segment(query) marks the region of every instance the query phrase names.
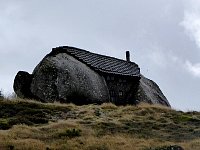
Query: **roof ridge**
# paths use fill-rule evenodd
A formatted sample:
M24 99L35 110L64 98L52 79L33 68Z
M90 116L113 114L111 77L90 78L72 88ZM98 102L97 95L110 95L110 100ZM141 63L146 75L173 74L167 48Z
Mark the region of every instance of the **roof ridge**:
M118 58L111 56L109 56L97 53L93 52L83 49L71 46L58 46L58 47L51 49L53 50L51 51L56 50L63 48L65 49L80 50L88 53L92 53L93 54L102 56L103 57L110 58L114 59L113 58L117 60L118 60L132 64L136 64L135 63L131 61L127 61L123 59Z

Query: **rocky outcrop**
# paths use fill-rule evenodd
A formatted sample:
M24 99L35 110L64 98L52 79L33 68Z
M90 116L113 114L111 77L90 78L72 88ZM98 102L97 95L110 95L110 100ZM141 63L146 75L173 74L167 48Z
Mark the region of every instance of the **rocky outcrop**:
M107 81L105 79L110 73L100 72L91 67L75 57L68 54L62 49L59 51L56 49L49 54L45 56L41 62L37 65L32 74L23 71L19 71L16 76L14 82L14 90L17 95L22 98L26 98L35 99L39 100L43 102L50 102L59 101L63 103L68 103L72 102L76 104L84 104L95 103L100 104L106 102L110 102L111 98L110 94L112 94L108 87ZM141 75L141 79L139 78L137 78L137 82L130 82L133 80L127 80L128 84L134 87L137 86L134 91L129 91L130 93L123 93L121 94L132 95L132 99L133 99L131 104L136 104L142 102L146 102L152 104L161 104L166 106L170 106L166 98L156 83L148 79ZM126 75L121 74L125 79ZM125 63L121 59L119 62ZM93 54L92 57L97 54ZM133 64L133 67L137 66ZM140 80L138 85L138 79ZM118 82L115 84L118 86ZM114 59L110 59L115 61ZM105 59L105 57L102 58ZM120 77L120 75L117 76Z
M153 81L147 78L142 75L141 74L141 78L139 83L138 90L136 96L138 100L138 102L144 102L152 104L161 104L166 106L170 106L169 102L168 101L162 92L157 84Z
M32 75L31 75L27 72L23 71L19 71L16 76L15 79L13 89L14 87L14 90L18 97L23 98L33 98L32 91L31 93L30 88L32 80Z
M36 97L40 100L44 102L51 102L58 101L67 103L72 102L76 104L100 103L108 101L109 95L104 78L92 70L87 66L74 58L64 53L62 53L55 56L48 56L43 59L34 70L32 75L29 75L28 73L20 71L15 78L14 85L14 89L17 95L23 98L32 95Z

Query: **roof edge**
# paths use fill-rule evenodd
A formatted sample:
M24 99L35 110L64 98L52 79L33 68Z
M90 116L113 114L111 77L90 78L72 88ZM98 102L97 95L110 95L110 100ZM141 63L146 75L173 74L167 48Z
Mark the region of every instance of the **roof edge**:
M113 57L100 54L88 51L83 49L70 46L61 46L53 48L52 47L52 51L44 57L53 56L54 56L60 53L65 53L73 57L79 61L85 64L90 68L93 70L96 70L95 67L89 65L83 61L81 60L77 57L73 55L69 52L68 53L67 49L78 50L82 51L96 55L108 58L110 58L121 61L122 62L126 62L134 65L139 69L139 73L136 75L123 74L123 76L133 77L140 78L141 78L140 69L138 65L138 64L135 63L130 61L131 62L128 62L125 60ZM121 75L120 73L118 74L115 72L112 73L112 72L109 73L103 70L99 70L100 72L105 73L117 75Z

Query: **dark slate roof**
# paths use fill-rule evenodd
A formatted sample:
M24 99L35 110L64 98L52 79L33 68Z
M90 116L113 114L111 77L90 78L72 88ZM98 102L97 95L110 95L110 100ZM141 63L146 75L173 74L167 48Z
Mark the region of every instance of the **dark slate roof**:
M72 56L78 60L85 64L94 70L99 71L105 73L113 74L118 75L129 76L136 77L140 77L140 69L136 63L123 60L112 57L107 56L94 53L81 49L73 47L65 46L61 46L63 47L57 47L52 49L52 52L48 55L55 55L59 53L66 53Z

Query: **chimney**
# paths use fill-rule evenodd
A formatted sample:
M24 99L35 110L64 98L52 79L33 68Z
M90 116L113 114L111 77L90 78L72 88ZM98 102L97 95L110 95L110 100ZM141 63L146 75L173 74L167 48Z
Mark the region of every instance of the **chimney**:
M126 51L126 61L130 62L130 52L128 51Z

